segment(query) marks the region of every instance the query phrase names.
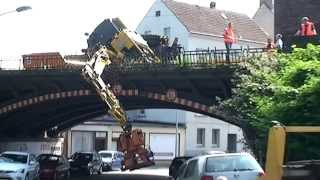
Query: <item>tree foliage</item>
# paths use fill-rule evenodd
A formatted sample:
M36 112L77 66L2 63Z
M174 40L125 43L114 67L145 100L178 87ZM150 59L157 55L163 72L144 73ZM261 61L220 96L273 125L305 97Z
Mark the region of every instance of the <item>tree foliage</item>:
M284 54L276 54L271 57L271 55L254 58L239 67L235 74L233 81L235 87L233 90L233 96L229 99L223 101L220 108L222 108L233 116L243 119L256 131L255 141L259 148L263 148L268 130L272 124L271 121L278 121L285 125L319 125L320 119L320 46L308 45L307 49L302 49L296 48L292 53ZM259 142L262 144L259 147Z

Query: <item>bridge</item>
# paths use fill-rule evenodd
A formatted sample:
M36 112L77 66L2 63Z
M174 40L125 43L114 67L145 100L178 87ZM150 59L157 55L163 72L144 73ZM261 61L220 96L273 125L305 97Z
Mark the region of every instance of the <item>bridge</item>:
M231 84L230 79L237 64L245 62L249 58L263 55L264 49L254 48L255 49L246 48L244 49L235 49L230 52L230 62L226 63L226 50L211 50L182 52L174 56L167 57L157 64L144 64L127 58L121 66L115 64L105 70L102 78L111 84L113 90L126 110L149 108L159 108L182 109L218 118L241 127L246 126L242 122L231 120L223 116L223 112L214 111L211 106L217 102L217 97L222 98L231 97ZM42 136L45 130L58 132L69 128L86 120L106 114L106 106L99 98L94 89L80 75L81 66L73 66L67 65L55 67L48 67L43 64L30 69L20 68L13 70L0 70L0 77L0 117L0 133L2 137L33 137Z

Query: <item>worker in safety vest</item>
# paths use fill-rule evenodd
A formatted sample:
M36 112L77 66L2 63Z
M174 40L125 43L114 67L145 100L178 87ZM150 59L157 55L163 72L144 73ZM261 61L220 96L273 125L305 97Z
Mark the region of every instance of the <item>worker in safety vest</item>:
M297 31L296 35L301 36L313 36L317 35L316 29L314 23L307 17L303 17L301 21L300 29Z
M227 27L225 28L224 33L223 35L226 48L227 51L226 58L227 63L230 63L230 50L232 47L232 45L235 41L235 37L233 29L232 24L233 23L229 22Z

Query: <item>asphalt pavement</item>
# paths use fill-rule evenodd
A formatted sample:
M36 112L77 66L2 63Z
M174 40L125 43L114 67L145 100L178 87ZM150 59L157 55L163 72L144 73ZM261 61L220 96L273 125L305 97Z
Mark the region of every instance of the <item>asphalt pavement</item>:
M105 172L101 175L85 176L80 176L72 177L71 180L168 180L172 179L168 176L169 171L168 169L168 165L164 165L158 164L158 165L140 169L132 171L125 171L123 172L119 171L115 171Z

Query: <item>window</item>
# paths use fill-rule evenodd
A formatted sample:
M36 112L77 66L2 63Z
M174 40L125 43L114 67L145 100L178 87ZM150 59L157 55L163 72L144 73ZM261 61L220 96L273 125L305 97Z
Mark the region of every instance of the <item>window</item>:
M197 144L200 145L204 146L205 140L205 129L203 128L198 128L197 131Z
M171 28L169 27L165 27L164 30L164 36L166 36L170 39L171 32Z
M220 143L220 129L212 129L212 145L215 147L219 147Z
M194 161L190 161L188 164L187 168L185 172L184 178L195 177L198 173L198 160L192 160Z
M155 12L156 17L162 16L161 15L161 11L159 10Z

